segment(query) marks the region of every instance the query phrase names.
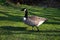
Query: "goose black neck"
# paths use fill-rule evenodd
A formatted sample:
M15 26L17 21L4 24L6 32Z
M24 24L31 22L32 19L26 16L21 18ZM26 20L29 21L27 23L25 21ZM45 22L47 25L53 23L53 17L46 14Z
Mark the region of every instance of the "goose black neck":
M25 17L28 18L28 11L26 9L25 14L24 18Z

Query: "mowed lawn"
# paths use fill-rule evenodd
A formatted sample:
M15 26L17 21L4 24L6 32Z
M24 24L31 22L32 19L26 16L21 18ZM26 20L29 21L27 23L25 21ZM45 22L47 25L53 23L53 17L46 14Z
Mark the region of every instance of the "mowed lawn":
M11 6L1 5L0 6L0 40L60 40L60 9L58 8L46 8L34 6L22 5L16 7L14 6L9 5ZM48 20L46 22L39 26L39 30L41 31L37 32L37 30L35 27L33 32L32 30L32 27L25 24L24 23L22 19L24 15L24 12L20 10L23 8L27 8L29 12L29 15L35 15L41 17L47 18Z

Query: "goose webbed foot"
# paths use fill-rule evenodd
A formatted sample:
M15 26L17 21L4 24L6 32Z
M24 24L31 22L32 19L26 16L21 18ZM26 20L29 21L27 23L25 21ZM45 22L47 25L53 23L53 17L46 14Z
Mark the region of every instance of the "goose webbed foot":
M34 30L34 26L32 26L32 32Z
M36 26L37 30L38 32L39 30L38 26L37 28Z
M34 31L34 26L32 26L32 31ZM37 31L39 31L39 29L36 25Z

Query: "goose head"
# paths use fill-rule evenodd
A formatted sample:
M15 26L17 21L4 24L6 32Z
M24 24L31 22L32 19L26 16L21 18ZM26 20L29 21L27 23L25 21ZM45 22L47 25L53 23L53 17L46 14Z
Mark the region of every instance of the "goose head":
M24 15L25 14L23 18L23 20L26 20L28 17L28 12L26 8L24 8L20 11L24 11Z
M27 10L28 9L24 8L20 11L22 11L26 12Z

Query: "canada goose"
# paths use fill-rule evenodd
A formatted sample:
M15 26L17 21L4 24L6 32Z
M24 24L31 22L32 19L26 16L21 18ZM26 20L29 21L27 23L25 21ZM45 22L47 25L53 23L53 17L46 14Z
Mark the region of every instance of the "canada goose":
M28 16L28 10L25 8L23 8L22 11L24 11L25 14L23 18L24 23L29 25L32 26L32 31L33 29L33 28L35 25L37 29L39 32L38 26L42 24L42 23L46 21L46 18L44 18L36 16Z

